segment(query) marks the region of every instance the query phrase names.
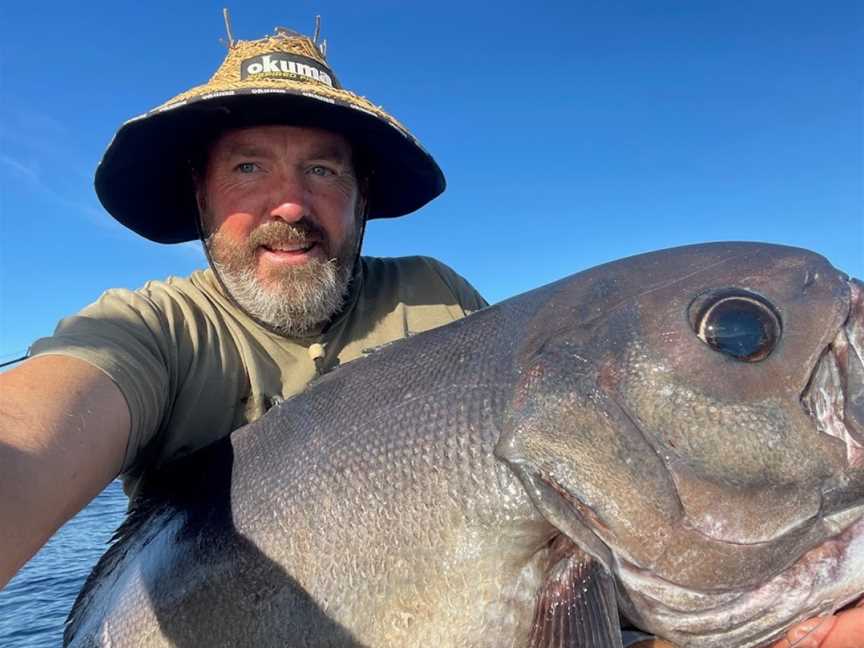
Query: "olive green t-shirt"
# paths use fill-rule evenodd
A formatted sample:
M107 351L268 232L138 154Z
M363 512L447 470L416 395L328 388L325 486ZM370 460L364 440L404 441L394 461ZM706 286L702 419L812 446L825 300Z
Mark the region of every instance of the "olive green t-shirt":
M309 346L322 344L325 352L318 369L328 371L392 341L454 321L488 304L461 276L440 262L426 257L382 258L363 257L345 309L319 336L305 339L287 338L265 329L233 304L210 269L193 273L189 277L150 282L138 290L111 289L79 313L61 321L52 337L40 339L32 346L33 355L60 354L79 358L99 368L113 380L127 401L131 420L130 436L122 470L127 493L134 491L143 470L187 454L260 417L272 404L301 392L317 372Z

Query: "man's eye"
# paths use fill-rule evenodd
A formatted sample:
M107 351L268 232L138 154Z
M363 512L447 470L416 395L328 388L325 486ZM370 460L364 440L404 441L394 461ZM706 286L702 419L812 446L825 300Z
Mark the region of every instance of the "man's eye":
M237 165L234 169L242 173L251 173L255 171L257 167L256 163L248 162L244 162Z
M324 166L320 165L315 165L310 168L309 171L310 174L320 176L328 176L336 174L334 171Z

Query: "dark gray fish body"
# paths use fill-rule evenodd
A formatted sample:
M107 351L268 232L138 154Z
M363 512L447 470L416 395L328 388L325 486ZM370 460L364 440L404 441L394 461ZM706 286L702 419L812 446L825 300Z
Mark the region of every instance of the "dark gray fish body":
M761 646L797 620L832 611L864 593L864 300L860 283L850 281L817 255L787 247L731 243L679 248L607 264L499 304L454 324L410 338L345 366L226 439L169 467L150 483L72 609L65 639L70 646L612 646L618 644L616 607L634 625L688 647Z

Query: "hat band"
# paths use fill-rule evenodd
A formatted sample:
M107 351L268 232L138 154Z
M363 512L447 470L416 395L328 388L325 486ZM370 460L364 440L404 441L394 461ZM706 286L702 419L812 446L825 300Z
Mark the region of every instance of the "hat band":
M270 52L241 61L240 79L255 78L280 79L303 77L337 89L341 88L330 70L312 58L281 52Z

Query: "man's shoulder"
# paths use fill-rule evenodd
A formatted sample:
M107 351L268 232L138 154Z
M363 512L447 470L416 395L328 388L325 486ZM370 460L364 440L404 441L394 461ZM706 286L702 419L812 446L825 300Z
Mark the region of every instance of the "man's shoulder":
M106 290L94 301L75 314L60 321L54 335L77 333L89 335L119 335L120 330L131 336L153 336L166 339L196 337L201 330L223 330L228 322L241 320L245 326L244 316L225 295L216 277L209 269L196 271L187 276L170 276L160 280L148 281L136 289L114 288Z
M84 311L90 310L94 307L104 307L111 304L125 305L133 309L150 308L161 310L179 305L194 310L211 308L214 304L224 302L224 295L218 281L209 268L195 271L187 276L169 276L163 279L149 280L137 289L115 288L105 290L97 301Z
M399 257L362 257L366 284L376 291L385 290L390 287L402 295L402 301L414 301L419 298L422 303L433 302L460 304L466 312L471 312L487 306L486 302L469 282L446 264L432 257L416 255Z
M444 262L429 256L413 255L414 256L391 257L362 257L366 278L371 281L379 281L397 278L401 281L410 280L421 282L427 282L431 280L442 280L449 284L456 278L467 285L467 281L463 278Z
M133 291L140 294L164 294L177 296L181 295L194 298L204 295L221 294L221 286L210 268L196 270L186 276L171 275L162 279L149 280L140 287ZM115 289L108 292L115 292Z
M432 257L420 255L415 255L396 257L377 257L364 255L362 259L364 266L367 270L390 271L396 269L408 272L425 273L439 271L439 269L445 269L450 272L454 272L448 266L439 260Z

